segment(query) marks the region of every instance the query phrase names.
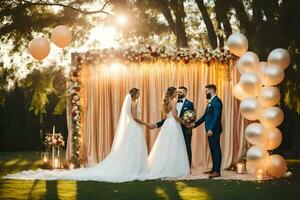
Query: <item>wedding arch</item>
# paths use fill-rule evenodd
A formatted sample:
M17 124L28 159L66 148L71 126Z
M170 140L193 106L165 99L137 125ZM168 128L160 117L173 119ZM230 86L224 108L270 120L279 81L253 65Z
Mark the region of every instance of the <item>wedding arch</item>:
M238 100L232 96L232 88L239 80L239 74L234 66L236 58L225 49L200 49L196 50L190 49L179 49L157 48L152 46L145 48L137 49L133 48L121 49L106 49L99 51L91 51L84 53L72 53L72 65L68 87L69 97L67 103L68 134L67 159L77 165L91 166L100 161L109 153L123 100L124 97L131 87L138 87L141 91L142 118L149 122L156 122L161 119L161 104L163 95L167 86L186 86L188 90L187 98L193 101L198 117L205 111L206 103L204 88L209 83L215 83L218 89L217 93L223 102L223 113L222 117L223 131L221 138L221 145L223 156L222 167L226 168L240 160L247 150L247 144L244 134L245 120L240 114ZM192 146L193 157L192 170L196 172L207 168L211 165L208 144L202 125L193 131ZM150 151L158 133L158 129L153 131L145 129L148 147Z

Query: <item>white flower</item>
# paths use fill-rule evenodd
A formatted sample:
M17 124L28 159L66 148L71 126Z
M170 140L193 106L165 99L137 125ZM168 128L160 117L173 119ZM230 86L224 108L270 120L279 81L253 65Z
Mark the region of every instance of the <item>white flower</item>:
M180 57L178 55L176 59L178 62L180 59Z
M72 72L74 72L78 69L74 66L72 66L71 69Z
M79 100L79 96L78 95L74 95L73 99L75 100Z

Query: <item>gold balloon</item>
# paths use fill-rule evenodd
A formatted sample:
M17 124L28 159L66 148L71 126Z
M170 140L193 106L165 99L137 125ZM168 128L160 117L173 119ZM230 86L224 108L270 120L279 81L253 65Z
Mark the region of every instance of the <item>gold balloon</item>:
M240 111L243 117L244 117L249 120L254 120L258 119L259 115L259 112L261 108L261 106L257 98L253 97L249 97L244 99L243 99L240 104Z
M282 48L279 48L272 50L268 56L268 63L272 64L270 65L275 65L279 66L284 70L286 68L287 68L291 61L291 58L287 50L286 50Z
M71 31L68 27L61 25L59 25L53 29L53 31L51 35L51 40L54 41L52 42L58 46L58 47L63 48L69 45L72 39L72 35Z
M254 53L250 51L248 51L240 57L237 63L237 69L238 69L240 73L251 72L256 72L259 65L259 57Z
M268 160L269 156L268 152L264 148L256 146L253 146L249 148L246 154L246 158L248 162L247 161L247 165L248 163L256 169L259 168L265 168Z
M254 145L256 145L260 147L264 147L266 142L266 134L265 129L263 125L259 123L251 123L246 127L245 132L246 138L248 142Z
M232 33L228 39L228 43L227 44L231 53L235 55L240 57L242 55L248 50L248 41L246 37L242 34L240 33Z
M50 43L47 39L40 37L32 40L29 44L29 51L32 56L36 59L40 61L41 60L42 60L48 56L50 51Z
M264 86L266 87L262 87L259 93L258 98L259 101L263 107L270 107L275 105L279 103L281 95L280 96L280 92L278 88L274 87Z
M250 96L249 95L249 94L244 91L243 90L241 87L241 86L239 83L235 85L233 89L233 94L237 99L242 100Z
M282 110L280 108L276 107L267 107L269 108L265 108L260 112L259 117L260 122L266 127L269 128L274 128L278 126L282 123L284 119L284 115Z
M282 140L282 136L281 131L277 128L270 128L266 130L266 135L267 137L265 146L267 150L271 150L275 149L281 144Z
M281 156L276 154L275 155L271 155L269 158L268 165L268 170L269 174L273 177L280 178L284 176L286 171L287 171L287 167L285 159Z
M262 81L264 85L269 86L273 86L278 84L282 82L284 78L285 75L283 69L282 71L281 67L274 65L270 65L264 68Z
M241 87L248 95L253 96L257 96L262 85L261 80L259 77L259 76L252 72L245 72L247 73L243 73L240 78L240 82Z

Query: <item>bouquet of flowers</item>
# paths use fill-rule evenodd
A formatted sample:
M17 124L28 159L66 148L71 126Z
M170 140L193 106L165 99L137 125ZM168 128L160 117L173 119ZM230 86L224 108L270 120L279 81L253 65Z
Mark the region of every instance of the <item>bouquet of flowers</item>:
M191 123L195 122L196 118L196 113L194 112L196 111L188 110L184 112L183 119L184 123L188 124Z
M45 138L45 145L49 146L53 146L62 147L66 144L65 143L63 136L62 137L61 133L48 133Z

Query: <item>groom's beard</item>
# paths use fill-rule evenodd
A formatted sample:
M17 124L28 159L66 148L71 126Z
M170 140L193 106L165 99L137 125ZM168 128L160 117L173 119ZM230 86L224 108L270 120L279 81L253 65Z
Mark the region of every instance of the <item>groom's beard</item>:
M209 93L207 94L206 95L206 99L211 99L211 94Z
M178 99L182 99L186 97L183 95L178 95Z

